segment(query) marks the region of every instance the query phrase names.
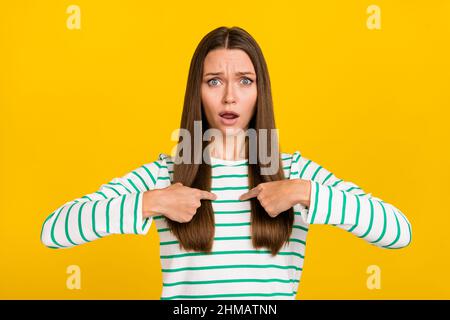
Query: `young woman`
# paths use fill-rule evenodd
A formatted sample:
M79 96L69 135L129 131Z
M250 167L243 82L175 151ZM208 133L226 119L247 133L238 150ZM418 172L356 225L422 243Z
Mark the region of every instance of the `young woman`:
M191 62L180 128L189 133L178 140L195 144L195 124L201 123L201 134L211 129L217 130L227 138L203 140L199 148L179 148L176 157L161 153L156 161L144 165L120 178L115 178L97 191L66 203L55 210L45 221L42 228L41 241L50 248L68 248L98 239L111 234L147 234L152 222L156 224L160 242L160 255L163 277L162 299L295 299L302 271L309 224L330 224L343 229L380 248L403 248L411 242L411 225L403 213L394 206L366 193L354 183L344 181L297 151L292 154L278 152L278 142L262 131L276 129L275 125L269 76L264 57L256 41L244 29L220 27L207 34L198 45ZM250 139L243 139L243 133L251 129L256 132L257 137L275 156L275 170L269 174L261 174L267 163L262 161L261 152L256 158Z

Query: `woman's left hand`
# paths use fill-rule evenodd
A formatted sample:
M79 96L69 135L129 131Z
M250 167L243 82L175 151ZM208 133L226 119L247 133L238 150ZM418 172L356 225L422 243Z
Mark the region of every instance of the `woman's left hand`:
M299 179L285 179L287 180L274 181L261 183L239 197L241 201L256 197L259 201L265 210L271 217L275 217L279 214L300 203L306 207L309 207L311 185L309 180Z

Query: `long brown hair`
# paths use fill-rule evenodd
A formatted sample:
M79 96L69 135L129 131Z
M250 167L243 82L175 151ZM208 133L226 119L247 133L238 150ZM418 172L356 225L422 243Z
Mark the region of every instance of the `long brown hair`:
M265 59L259 46L250 34L238 27L220 27L208 33L200 42L195 51L190 64L180 128L188 130L191 134L191 146L194 146L194 121L201 121L202 135L209 127L203 108L201 97L201 85L203 74L203 63L205 58L210 51L218 48L231 49L240 49L247 53L255 67L257 82L257 98L255 112L249 123L248 127L256 130L258 142L260 138L260 129L267 129L267 133L276 128L275 124L270 81ZM251 233L252 243L255 248L267 247L275 256L291 235L294 218L294 213L292 208L273 218L268 215L256 197L250 199L251 207ZM166 218L169 229L178 239L181 247L188 250L211 252L215 229L214 212L210 200L202 200L201 205L189 223L180 223ZM211 191L211 166L203 161L193 161L186 163L174 163L173 183L180 182L186 186ZM264 182L283 180L284 175L280 153L276 156L279 162L278 170L274 175L260 174L260 168L265 166L258 157L257 163L249 163L248 170L248 184L250 189ZM272 153L271 147L270 134L266 134L267 139L268 155ZM194 148L191 148L190 159L195 159ZM202 142L202 151L207 147L207 142ZM246 154L248 154L248 144L246 140ZM183 139L180 134L179 143ZM176 157L181 156L178 151Z

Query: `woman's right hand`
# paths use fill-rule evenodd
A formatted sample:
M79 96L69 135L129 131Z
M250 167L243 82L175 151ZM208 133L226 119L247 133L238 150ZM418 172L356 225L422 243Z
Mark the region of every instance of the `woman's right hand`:
M196 213L201 204L201 199L210 200L214 200L218 197L213 193L203 190L188 187L179 182L178 182L165 188L146 191L143 198L143 217L147 218L159 213L174 221L185 223L190 221Z

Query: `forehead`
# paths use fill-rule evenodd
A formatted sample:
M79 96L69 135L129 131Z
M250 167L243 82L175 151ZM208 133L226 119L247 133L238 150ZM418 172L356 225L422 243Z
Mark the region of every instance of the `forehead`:
M205 58L204 63L204 72L218 72L223 71L229 68L238 71L249 71L254 72L254 68L251 59L245 51L238 49L227 49L221 48L210 51Z

